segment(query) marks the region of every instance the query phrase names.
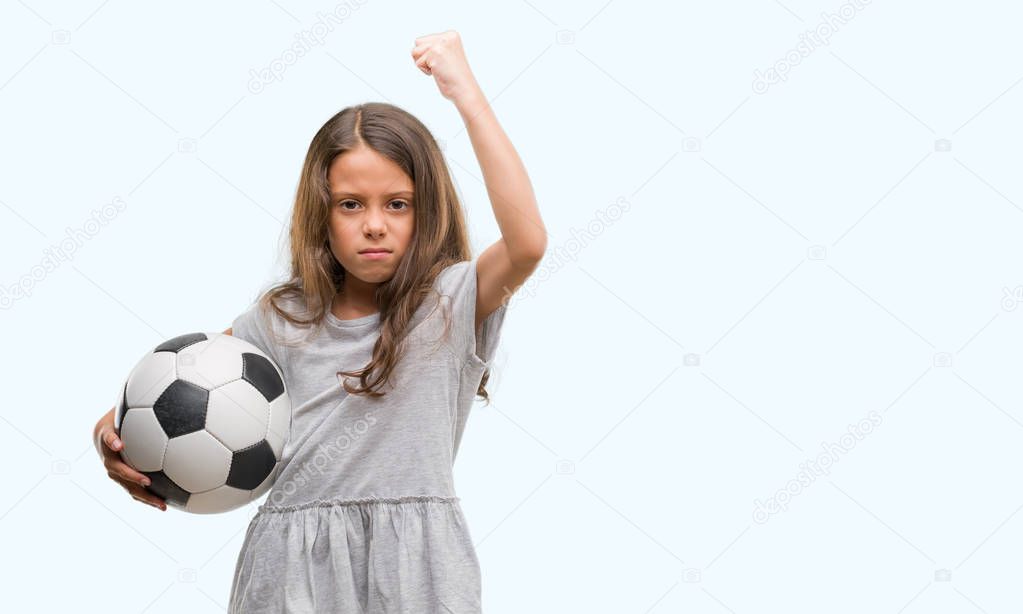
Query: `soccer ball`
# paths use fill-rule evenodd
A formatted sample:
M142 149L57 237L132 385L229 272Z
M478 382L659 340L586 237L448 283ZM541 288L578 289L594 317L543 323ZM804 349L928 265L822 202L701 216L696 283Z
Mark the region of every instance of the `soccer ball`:
M146 354L132 370L120 391L115 413L115 426L123 443L121 455L125 462L151 479L148 489L166 500L168 505L193 513L221 513L241 506L261 497L274 483L291 423L291 404L280 368L259 349L242 339L219 333L191 333L169 339Z

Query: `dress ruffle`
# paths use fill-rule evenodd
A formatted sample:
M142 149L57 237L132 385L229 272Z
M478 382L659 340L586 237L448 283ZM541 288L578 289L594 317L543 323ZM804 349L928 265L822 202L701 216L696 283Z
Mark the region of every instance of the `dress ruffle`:
M314 501L296 505L262 506L250 522L236 568L229 612L246 614L298 612L311 613L330 612L387 614L410 613L478 614L481 610L479 562L457 497L425 496L409 497Z

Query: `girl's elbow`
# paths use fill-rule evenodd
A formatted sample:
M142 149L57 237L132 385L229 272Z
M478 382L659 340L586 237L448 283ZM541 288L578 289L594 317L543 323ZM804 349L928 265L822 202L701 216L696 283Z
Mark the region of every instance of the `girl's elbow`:
M533 243L524 247L520 250L518 250L512 260L516 267L520 269L533 270L542 260L546 252L547 246L547 242L546 237L543 237Z

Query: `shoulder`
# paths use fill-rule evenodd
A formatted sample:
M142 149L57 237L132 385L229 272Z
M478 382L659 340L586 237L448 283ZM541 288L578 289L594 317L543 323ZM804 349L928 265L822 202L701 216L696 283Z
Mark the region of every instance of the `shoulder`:
M284 315L301 318L305 310L304 302L300 296L283 295L273 297L271 304L271 296L267 291L257 297L232 323L234 335L256 344L265 350L272 346L287 345L287 340L292 338L296 328Z
M474 266L476 260L463 260L457 262L451 263L445 266L438 275L438 280L444 278L450 278L466 272L469 268Z
M285 327L288 323L288 317L296 319L302 319L308 316L306 302L300 287L286 292L276 292L272 289L261 293L250 309L262 317L265 321L271 323L276 327Z
M285 320L271 304L269 295L263 294L256 298L245 310L238 318L252 324L258 323L264 328L271 328L276 329L282 326ZM289 313L293 313L294 305L292 301L277 298L273 301L278 307Z
M461 290L466 289L466 284L475 281L475 266L476 262L474 259L456 262L445 266L438 274L434 283L434 287L443 294L451 295Z

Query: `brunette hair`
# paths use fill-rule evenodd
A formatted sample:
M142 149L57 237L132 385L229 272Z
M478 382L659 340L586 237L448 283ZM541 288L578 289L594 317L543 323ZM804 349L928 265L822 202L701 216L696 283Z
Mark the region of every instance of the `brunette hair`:
M358 377L359 386L351 387L346 379L341 382L346 392L378 397L400 358L399 345L416 310L429 293L438 273L448 266L472 258L464 213L438 144L422 122L399 107L387 103L371 102L344 108L325 123L312 138L302 169L290 224L290 278L267 289L258 300L265 313L271 310L300 328L321 328L336 294L342 288L346 272L328 246L328 222L331 202L328 169L337 156L365 145L398 165L413 180L414 230L411 243L392 277L379 285L374 296L380 311L381 330L369 363L360 371L340 371L336 375ZM491 373L485 370L476 394L490 402L485 386ZM300 306L304 313L298 314L281 303Z

